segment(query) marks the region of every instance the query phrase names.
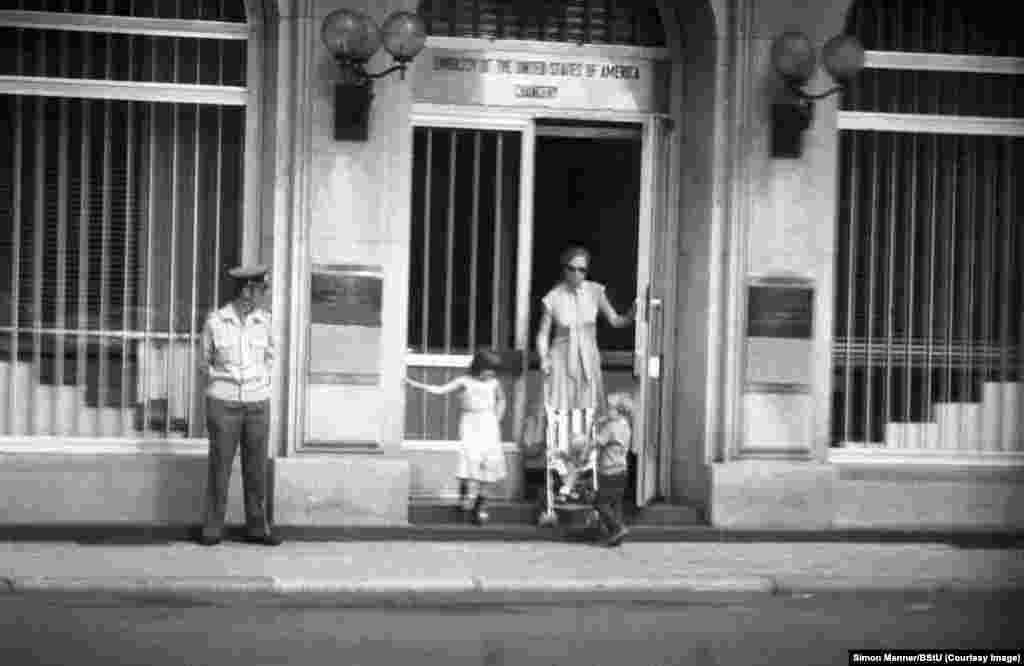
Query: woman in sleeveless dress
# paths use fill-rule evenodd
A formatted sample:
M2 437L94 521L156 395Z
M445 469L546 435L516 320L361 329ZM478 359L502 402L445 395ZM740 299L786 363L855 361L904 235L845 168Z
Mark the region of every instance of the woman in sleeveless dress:
M583 247L571 247L562 254L563 279L542 298L543 307L536 344L545 378L548 405L557 409L585 408L600 409L605 401L600 351L597 343L596 326L598 313L602 314L613 328L628 327L634 320L633 309L627 315L619 315L609 301L602 284L586 280L590 262L590 252Z

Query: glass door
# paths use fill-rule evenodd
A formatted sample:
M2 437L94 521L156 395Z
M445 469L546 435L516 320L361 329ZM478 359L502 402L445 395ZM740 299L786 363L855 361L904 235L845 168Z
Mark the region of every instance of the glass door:
M669 204L673 185L671 181L671 120L653 117L645 126L645 134L641 180L642 184L638 241L637 282L637 316L634 357L638 399L634 420L634 436L636 444L636 505L644 506L657 497L669 486L668 474L671 451L670 443L662 441L661 432L663 393L662 389L663 333L664 326L663 299L671 293L673 286L664 280L672 260L666 243L659 241L664 237L671 221L672 208Z

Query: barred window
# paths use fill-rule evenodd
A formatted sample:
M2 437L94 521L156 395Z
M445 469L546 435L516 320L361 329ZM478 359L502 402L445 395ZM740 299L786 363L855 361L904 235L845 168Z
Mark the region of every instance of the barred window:
M832 429L833 446L977 454L1024 451L1022 371L1024 332L1024 282L1021 275L1024 247L1016 173L1024 151L1024 102L1019 79L1024 70L1020 44L1004 6L958 0L859 0L849 16L847 31L857 35L867 47L867 68L844 93L840 115L840 147Z
M204 437L201 391L196 371L199 333L205 313L225 300L226 270L240 260L243 220L246 42L244 29L245 11L242 1L23 1L3 3L0 13L0 117L0 218L0 435L126 438Z

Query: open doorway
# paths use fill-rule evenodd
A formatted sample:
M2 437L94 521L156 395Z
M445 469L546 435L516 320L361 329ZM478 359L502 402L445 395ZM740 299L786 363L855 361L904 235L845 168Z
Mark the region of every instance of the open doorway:
M561 278L559 256L569 245L583 245L593 254L588 279L605 284L610 302L620 313L628 310L637 294L637 260L640 205L641 131L639 126L622 124L576 125L538 123L536 143L531 293L536 301ZM634 328L612 329L602 318L599 322L598 336L606 372L621 370L631 373L634 344ZM531 331L536 331L540 315L539 306L531 310Z
M640 237L642 141L642 130L639 124L545 122L539 121L536 126L530 325L531 337L537 331L541 312L539 299L562 278L561 254L567 247L577 245L587 248L592 254L588 279L603 284L612 306L620 313L627 313L637 296ZM606 392L624 391L635 392L637 387L635 376L636 326L614 329L600 316L597 330ZM535 396L541 393L539 373L531 371L528 391ZM631 501L636 495L634 457L627 498Z

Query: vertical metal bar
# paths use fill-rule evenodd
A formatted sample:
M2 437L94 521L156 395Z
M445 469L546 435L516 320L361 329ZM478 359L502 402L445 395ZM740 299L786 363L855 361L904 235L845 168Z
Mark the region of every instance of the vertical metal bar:
M872 160L870 194L870 221L869 250L867 329L867 350L866 361L865 442L870 442L872 437L873 395L873 337L876 313L875 308L875 289L876 259L878 244L876 235L878 218L879 187L878 180L880 158L879 134L875 131L872 135L872 147L871 154Z
M502 255L502 243L504 222L503 217L502 199L504 175L503 168L503 151L504 133L500 131L496 133L496 155L494 181L495 185L494 216L494 234L492 267L491 346L497 348L502 346L507 342L501 339L500 322L500 314L502 310L501 293L501 286L505 279L506 262Z
M224 166L224 139L223 122L224 108L218 105L216 109L217 126L217 143L215 188L214 199L216 203L214 218L214 261L213 282L214 288L211 307L214 311L220 307L220 281L222 265L223 247L222 231L223 225L222 215L223 199L223 186L222 177ZM205 422L199 422L199 429L203 436L207 435Z
M468 341L471 353L476 347L476 337L477 321L476 317L477 305L478 262L479 228L480 182L481 143L482 139L481 130L475 130L474 135L473 185L471 224L469 287L469 315L468 319L469 331Z
M8 402L6 406L7 414L8 434L19 434L17 426L17 413L22 407L21 387L18 380L20 330L21 254L22 245L21 230L23 225L22 212L22 203L23 133L24 96L13 96L14 108L13 128L14 144L11 148L13 152L12 231L11 245L13 258L11 268L12 284L10 304L12 324L10 366L8 377ZM18 53L19 61L23 58L19 44ZM17 71L22 72L20 63Z
M445 326L444 333L444 351L447 355L452 353L454 284L455 280L454 267L455 219L455 196L458 164L457 159L457 146L459 135L459 130L452 130L449 151L449 166L448 199L446 236L445 304L444 315ZM444 403L443 432L447 434L449 430L449 416L452 404L451 395L445 395ZM452 373L448 372L445 381L449 380Z
M172 130L171 196L171 222L169 252L170 271L167 330L163 380L165 395L164 438L170 437L173 408L173 398L175 393L172 388L173 366L178 341L176 333L176 324L177 272L179 205L180 201L178 181L181 137L179 136L180 124L181 104L173 103ZM176 84L181 78L181 67L180 38L174 38L173 59L173 80ZM176 16L181 16L181 0L177 0Z
M904 422L914 421L912 412L913 394L913 382L915 363L915 320L918 314L916 310L917 280L918 238L917 176L919 143L917 137L909 137L910 148L908 158L909 185L907 190L908 206L907 212L910 224L908 247L908 266L905 283L907 297L906 314L905 349ZM918 437L913 448L921 448L922 443Z
M65 337L62 332L66 327L67 246L68 162L69 130L68 101L65 97L58 100L58 123L59 127L58 150L56 168L58 176L56 201L57 211L56 245L57 255L56 276L55 327L58 331L54 336L54 398L51 403L51 424L53 434L63 434L58 429L65 422L61 414L64 378ZM69 39L67 31L61 33L61 50L64 56L61 60L60 67L62 75L66 75L68 65Z
M429 312L430 308L431 228L433 153L433 139L434 129L429 127L424 130L426 134L426 160L424 194L424 207L423 216L424 220L422 245L423 251L422 297L421 322L421 352L426 354L429 350Z
M445 300L444 317L445 324L444 333L444 352L448 354L452 353L453 306L454 290L454 254L455 232L455 197L457 170L457 152L458 130L451 130L452 139L450 143L449 156L448 204L447 215L446 240Z
M195 104L193 172L193 199L191 289L189 311L189 334L187 375L188 379L187 400L187 429L185 435L189 437L196 435L196 425L198 416L196 406L196 380L197 312L198 254L200 217L199 213L201 197L199 193L200 183L199 175L200 155L200 134L201 106ZM197 55L197 81L199 76L198 66L199 60Z
M82 126L79 215L78 234L78 290L77 317L78 339L76 365L77 372L76 385L79 389L87 385L88 292L90 267L89 246L91 178L90 158L91 152L93 101L84 99L80 101L82 109ZM86 411L80 407L77 414L77 424L76 435L87 435L85 421ZM86 55L91 51L86 48ZM82 35L84 40L88 35Z
M201 105L195 104L194 112L193 194L192 199L193 212L192 231L192 259L190 303L188 307L189 325L188 360L187 372L188 382L186 396L187 404L185 437L194 437L199 435L199 415L197 389L198 381L197 348L199 344L197 327L199 314L197 305L198 293L197 285L200 276L198 270L199 258L198 254L200 217L200 203L202 199L200 192L200 143ZM197 47L195 58L195 82L201 82L202 64L202 48Z
M887 265L886 269L887 291L884 318L886 329L886 340L885 383L883 397L883 439L886 425L892 420L893 339L895 332L895 249L897 237L896 230L898 217L896 208L898 202L897 189L898 185L897 178L899 159L899 148L902 136L894 134L890 145L888 221L889 231Z
M1012 343L1011 327L1014 280L1013 242L1014 232L1017 220L1013 206L1015 189L1014 166L1014 143L1011 137L1003 139L1006 157L1002 172L1003 178L1003 208L1004 214L1002 224L1006 228L1001 265L1001 290L1003 297L999 300L1002 305L1000 318L1001 326L999 348L1000 399L999 449L1004 451L1014 449L1014 442L1007 441L1004 409L1003 391L1012 376L1009 354ZM1018 389L1024 388L1024 378L1017 377ZM1019 365L1021 349L1019 345L1016 351ZM1019 279L1016 285L1019 293L1021 286Z
M42 314L43 300L43 283L45 276L43 251L47 222L46 218L45 161L46 119L45 106L49 99L45 97L36 97L36 131L34 177L35 192L34 199L34 237L32 270L33 302L33 330L32 339L33 375L32 389L29 394L28 406L32 424L31 433L36 435L41 434L42 426L39 422L39 410L37 404L41 387L38 377L42 359L42 338L40 330L43 324Z
M949 245L947 259L946 291L947 309L945 338L946 350L946 402L953 402L954 330L956 315L956 277L958 268L957 263L957 245L958 221L957 217L959 196L958 188L959 182L959 152L960 144L959 137L953 135L955 159L949 165L949 190L950 195L948 208L949 222Z
M974 403L975 360L975 331L974 327L975 311L975 238L977 225L976 210L977 152L984 144L975 137L968 141L969 154L966 166L964 220L965 237L964 258L966 273L963 281L965 306L962 332L966 351L966 368L962 376L964 391L961 401ZM966 448L971 442L971 433L963 431L964 424L961 420L960 448Z
M855 287L856 265L860 232L860 198L858 190L859 175L858 166L858 157L859 133L852 131L847 133L847 138L850 143L850 159L849 186L850 190L848 214L849 218L847 247L849 253L847 273L847 311L843 403L844 416L843 421L843 442L850 442L853 399L853 372L856 312L856 295L859 291Z
M1018 317L1016 323L1016 346L1013 352L1016 358L1015 372L1018 391L1024 388L1024 279L1019 271L1008 275L1014 277ZM1019 155L1021 144L1018 139L1005 138L1005 142L1008 156L1004 172L1006 176L1005 190L1007 219L1015 221L1020 220L1019 207L1019 191L1013 185L1016 168L1015 162ZM1024 450L1024 410L1019 409L1021 402L1018 395L1018 411L1016 415L1016 422L1011 430L1016 432L1016 440L1004 439L1003 444L1006 449L1019 451ZM1024 257L1024 236L1015 223L1012 227L1012 241L1009 245L1013 249L1018 264Z
M423 291L421 311L421 352L425 353L429 352L429 327L431 263L431 251L432 247L431 230L433 154L433 142L434 128L428 127L424 130L426 134L426 160L424 194L424 220L422 245L423 251L423 264L422 287ZM428 438L429 413L427 395L422 395L418 398L421 409L421 428L424 438ZM423 377L427 376L424 371Z
M132 377L130 370L130 362L133 342L131 335L136 326L133 314L135 290L137 252L135 234L136 217L135 200L138 194L135 190L136 146L137 139L135 129L136 115L140 106L135 102L129 102L126 107L127 111L125 158L126 167L125 218L125 252L123 278L124 284L122 298L123 305L122 318L121 365L121 394L118 402L121 414L120 435L125 437L133 430L129 408L130 384ZM128 70L134 77L135 65L135 46L139 38L133 36L129 38ZM135 0L129 2L129 15L135 16L136 11ZM139 368L136 364L136 374Z
M151 431L151 410L152 376L154 363L152 351L152 333L154 302L153 271L154 253L153 248L156 207L156 176L155 172L156 158L156 142L157 104L150 101L147 105L148 133L147 167L146 240L145 283L146 294L144 300L145 320L140 358L142 385L142 393L141 397L143 418L142 427L144 437ZM154 52L154 66L156 61Z
M936 244L939 203L939 135L931 135L930 140L930 183L928 199L929 205L929 269L928 282L926 339L925 343L926 389L923 393L923 411L926 421L930 421L934 418L933 401L934 345L936 337L935 310L936 304L936 267L937 249Z
M68 223L67 208L69 204L68 193L68 161L69 131L68 100L62 97L58 103L59 142L56 168L58 173L57 194L56 199L57 211L56 248L57 252L56 273L55 328L59 331L66 330L67 266L67 231ZM60 431L61 426L66 426L66 421L61 411L63 404L65 337L61 331L54 336L54 366L55 398L52 402L51 421L53 428L53 434L65 434ZM62 41L66 47L67 41L66 36Z
M99 298L99 320L96 327L97 331L102 331L107 328L109 315L108 309L110 240L111 209L112 165L111 108L112 101L103 100L104 118L104 131L102 190L100 279ZM98 370L98 387L97 408L94 415L95 431L98 435L103 434L103 413L106 408L108 376L107 358L109 342L105 336L99 336L96 343Z
M130 393L129 384L131 377L129 370L130 346L130 332L135 328L132 316L135 274L134 270L136 248L135 243L135 214L134 201L136 194L134 189L135 169L135 115L137 107L135 102L127 102L127 113L125 151L126 185L124 215L125 251L123 272L121 362L121 394L118 401L121 412L120 436L125 436L130 429L127 406ZM129 68L133 65L133 56L129 53Z
M182 105L175 103L172 110L172 130L171 134L173 142L171 168L171 202L170 213L171 221L169 250L170 276L169 285L167 331L165 342L163 385L165 394L164 437L170 437L172 416L172 399L174 392L171 387L172 377L172 363L177 342L176 325L177 272L179 199L179 185L178 178L180 149L179 120ZM177 42L175 48L175 81L178 81L177 68Z
M994 141L990 146L990 153L980 160L982 171L981 179L984 185L984 195L981 200L984 208L981 236L984 245L981 267L981 330L979 338L982 342L985 353L982 385L983 389L982 396L984 401L984 384L993 380L993 363L992 352L995 346L992 322L995 282L993 278L996 273L996 244L998 240L998 226L996 196L994 185L994 169L998 159L998 146ZM998 442L992 441L984 441L985 448L989 450ZM983 429L986 425L984 421L985 409L982 413Z

